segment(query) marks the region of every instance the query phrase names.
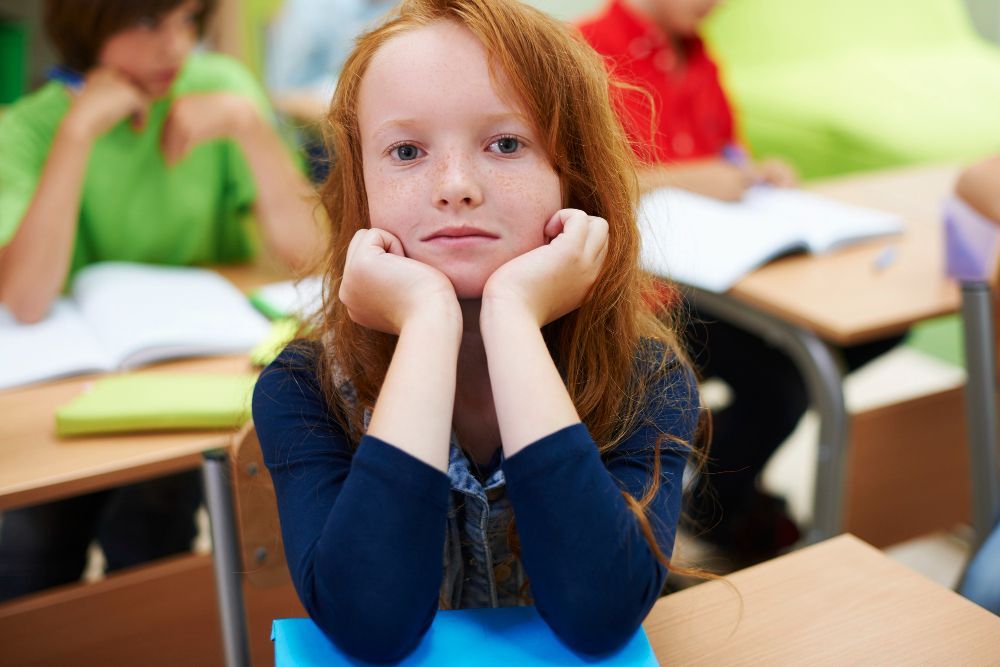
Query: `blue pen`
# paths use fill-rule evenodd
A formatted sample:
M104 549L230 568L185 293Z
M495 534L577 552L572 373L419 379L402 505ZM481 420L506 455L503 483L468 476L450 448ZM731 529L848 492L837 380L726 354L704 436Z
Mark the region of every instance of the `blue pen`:
M721 156L727 161L738 167L747 167L749 160L746 150L736 142L726 144L722 149Z
M895 261L897 254L897 245L888 245L878 254L873 262L873 269L877 271L881 271L885 269Z
M49 69L47 73L49 80L58 81L74 92L78 92L82 87L84 82L84 78L82 74L66 67L57 65Z

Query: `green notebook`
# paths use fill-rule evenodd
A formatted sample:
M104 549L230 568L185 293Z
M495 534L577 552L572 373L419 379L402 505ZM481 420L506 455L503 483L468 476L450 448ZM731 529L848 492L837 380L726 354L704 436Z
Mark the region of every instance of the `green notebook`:
M136 373L108 377L97 380L90 389L56 411L56 431L61 436L124 432L230 428L236 428L249 420L252 391L257 374L192 374Z

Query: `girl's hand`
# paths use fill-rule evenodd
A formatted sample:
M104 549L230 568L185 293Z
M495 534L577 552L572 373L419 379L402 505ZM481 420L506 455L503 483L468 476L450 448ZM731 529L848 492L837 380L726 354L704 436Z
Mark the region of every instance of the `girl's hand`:
M161 140L161 148L167 163L174 164L184 158L191 149L204 142L224 138L239 138L240 133L250 130L262 119L250 99L233 93L200 93L182 96L172 103L165 123Z
M346 307L352 320L365 327L384 332L398 335L406 323L423 314L436 317L442 314L460 317L459 305L452 284L444 274L434 268L405 256L400 242L397 237L382 229L360 229L354 236L349 246L339 297Z
M597 277L607 254L608 236L608 224L606 220L575 209L564 209L555 213L545 225L545 235L552 240L547 244L508 261L494 272L485 285L483 297L484 305L511 307L521 309L540 327L578 308Z
M94 139L106 132L124 118L131 116L133 126L138 129L144 126L150 100L141 90L120 73L108 68L96 68L88 73L80 92L76 93L66 119L73 127L78 128L88 139Z

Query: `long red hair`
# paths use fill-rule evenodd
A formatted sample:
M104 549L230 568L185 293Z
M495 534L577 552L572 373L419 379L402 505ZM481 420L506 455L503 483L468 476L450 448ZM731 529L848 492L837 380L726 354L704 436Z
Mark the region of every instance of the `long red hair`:
M650 400L649 387L663 378L671 364L685 363L673 323L650 306L651 280L639 267L640 238L635 216L638 191L633 154L609 100L609 80L602 60L571 27L515 0L405 0L380 26L359 38L342 71L325 126L332 161L330 173L320 191L332 228L326 265L324 305L309 337L318 342L320 384L328 402L352 439L357 442L364 430L364 411L374 406L395 347L396 337L358 326L336 298L343 275L347 248L356 230L370 226L357 113L360 85L373 55L392 37L441 20L451 20L467 28L484 46L495 72L502 73L533 124L561 181L564 205L607 219L610 227L606 261L585 302L575 311L544 327L543 333L580 416L602 452L610 450L637 427ZM660 561L668 562L656 544L643 511L661 482L656 456L656 471L643 498L627 497ZM693 443L674 442L668 446L693 447ZM347 382L354 390L347 395L341 391ZM661 442L677 440L664 433Z

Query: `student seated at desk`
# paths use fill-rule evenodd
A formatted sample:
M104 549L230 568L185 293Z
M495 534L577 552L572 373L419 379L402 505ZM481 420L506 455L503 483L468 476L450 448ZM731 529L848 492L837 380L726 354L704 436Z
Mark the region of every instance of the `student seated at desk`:
M19 320L32 323L43 318L75 270L97 261L122 260L181 265L233 262L250 259L256 248L247 218L254 212L265 245L290 267L303 267L320 238L313 217L312 191L269 123L270 111L258 86L239 64L225 56L192 51L212 9L213 0L95 0L85 3L47 0L44 23L65 65L53 81L6 109L0 124L0 303ZM188 549L194 534L193 514L201 496L198 474L189 473L132 487L5 513L0 534L0 599L80 578L89 541L99 536L111 570Z
M795 185L795 172L781 160L750 161L736 136L733 110L721 85L717 69L697 30L719 0L611 0L600 14L578 25L586 40L603 56L613 77L631 86L615 89L617 110L640 162L640 184L644 190L673 186L723 200L737 201L752 184ZM691 310L684 332L702 376L722 378L733 392L730 404L714 414L710 455L686 513L696 534L722 548L738 567L769 558L798 541L799 531L785 509L784 501L757 488L757 478L774 451L789 437L808 405L808 392L796 367L784 353L751 333ZM842 350L846 367L852 370L895 345L898 339Z
M326 279L340 299L330 299L311 338L293 344L260 376L252 408L266 464L274 481L288 566L303 604L320 628L348 654L371 660L399 659L416 646L438 609L510 606L532 602L557 634L576 651L601 654L630 639L661 592L673 546L685 463L693 449L699 408L696 384L671 329L655 317L643 296L648 286L639 266L635 171L627 142L609 104L607 79L598 57L558 21L512 0L408 0L385 26L361 37L342 74L328 117L337 159L322 191L334 238Z
M265 69L266 84L278 111L289 116L300 129L299 138L310 160L311 178L321 182L328 172L330 159L325 150L320 129L338 76L357 36L375 23L395 4L397 0L285 0L280 11L267 30Z
M324 117L338 77L355 39L361 32L371 27L395 4L394 0L284 0L280 11L268 27L265 63L265 78L276 107L297 120L318 124Z

